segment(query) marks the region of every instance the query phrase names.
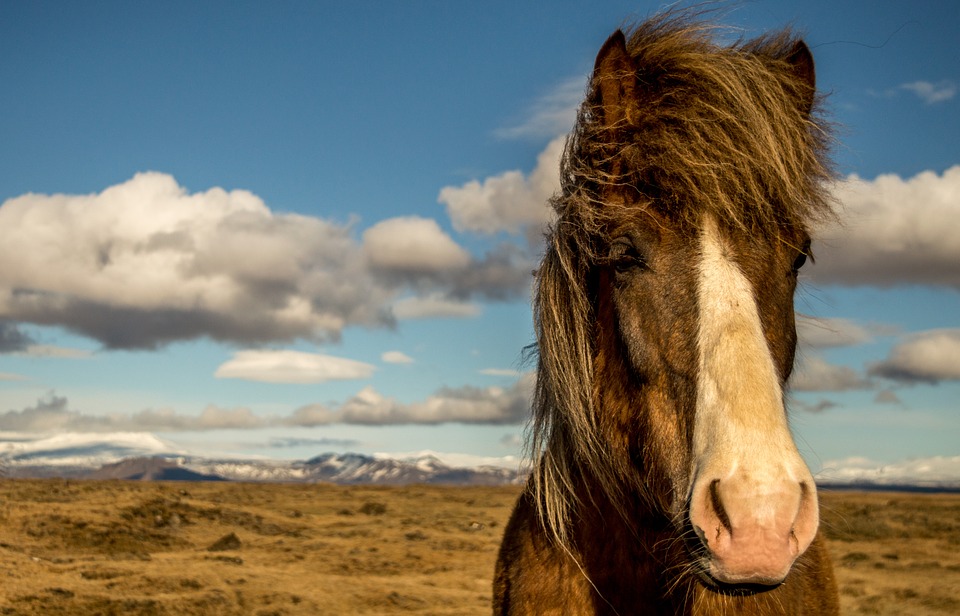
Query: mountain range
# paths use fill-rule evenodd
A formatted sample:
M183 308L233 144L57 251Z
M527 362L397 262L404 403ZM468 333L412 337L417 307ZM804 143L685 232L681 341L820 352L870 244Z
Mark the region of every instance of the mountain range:
M451 466L429 452L403 457L374 456L356 453L327 453L305 460L286 461L269 459L215 458L192 455L149 433L103 433L63 434L40 438L8 433L0 435L0 476L15 478L50 478L149 480L278 482L402 485L406 484L495 485L523 484L527 473L517 468L488 465L470 466ZM838 462L818 473L818 486L843 490L851 488L926 491L960 491L960 457L943 456L879 466L867 460L851 459Z
M426 454L400 459L351 453L327 453L306 460L290 461L255 459L218 459L185 454L150 433L116 433L112 434L65 434L34 440L5 435L6 440L0 441L0 471L9 478L50 478L207 481L326 482L345 484L369 484L400 485L404 484L497 485L522 483L526 475L518 470L495 466L451 467L433 455Z
M223 460L178 456L132 457L97 467L80 465L17 464L4 466L6 476L17 478L49 478L145 480L282 482L397 485L418 484L469 485L503 485L521 483L525 476L514 470L491 466L472 468L452 468L430 455L401 460L350 453L344 454L327 453L304 461L236 460Z

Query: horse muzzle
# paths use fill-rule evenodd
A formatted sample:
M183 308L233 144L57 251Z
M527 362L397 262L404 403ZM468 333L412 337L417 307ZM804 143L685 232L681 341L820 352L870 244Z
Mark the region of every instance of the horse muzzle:
M784 581L798 557L804 553L815 537L819 520L816 492L812 482L797 482L786 478L772 485L759 485L747 476L735 475L729 478L695 482L691 498L689 521L698 540L695 552L699 555L701 572L721 585L776 586Z

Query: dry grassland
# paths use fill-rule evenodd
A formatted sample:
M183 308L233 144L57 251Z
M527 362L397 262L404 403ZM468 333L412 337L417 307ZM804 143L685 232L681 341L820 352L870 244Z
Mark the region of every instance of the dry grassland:
M259 616L297 614L409 614L465 615L491 613L490 582L496 551L518 488L364 487L288 484L87 482L52 480L0 480L0 614L126 615L255 614ZM824 494L824 521L837 569L845 614L960 614L960 495L857 494L840 492Z

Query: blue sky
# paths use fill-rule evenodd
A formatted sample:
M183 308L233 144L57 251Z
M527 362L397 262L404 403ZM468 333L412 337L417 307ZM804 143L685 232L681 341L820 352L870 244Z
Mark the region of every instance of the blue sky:
M527 292L546 198L556 186L556 157L600 45L616 27L661 8L653 2L423 3L62 2L3 3L0 13L0 431L13 441L69 432L151 432L193 454L298 458L336 450L399 453L432 449L457 460L517 456L530 380L520 352L533 339ZM824 230L796 308L803 314L801 360L791 404L800 445L815 471L960 455L960 63L955 48L960 6L953 2L757 2L726 4L719 20L748 36L788 23L805 33L839 138L834 154L845 182L836 188L846 226Z

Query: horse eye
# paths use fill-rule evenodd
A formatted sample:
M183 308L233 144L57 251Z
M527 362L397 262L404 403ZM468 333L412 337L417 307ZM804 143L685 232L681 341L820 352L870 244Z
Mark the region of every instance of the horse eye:
M611 246L608 257L609 262L617 272L622 273L637 268L646 268L646 262L643 256L631 242L627 241L616 241Z
M800 252L793 263L792 268L793 272L798 272L803 266L806 262L811 248L810 242L808 239L804 244Z
M795 260L792 267L793 271L799 271L805 263L807 258L807 255L803 253L800 253Z

